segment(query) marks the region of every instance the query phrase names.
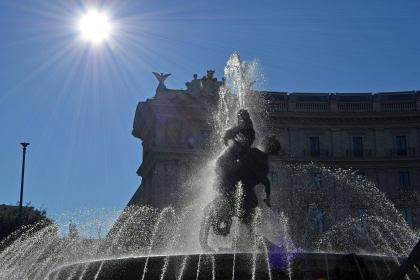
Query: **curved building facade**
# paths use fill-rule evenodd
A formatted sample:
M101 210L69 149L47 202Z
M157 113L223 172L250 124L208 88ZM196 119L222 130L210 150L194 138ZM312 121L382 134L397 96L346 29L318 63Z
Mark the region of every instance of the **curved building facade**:
M281 154L272 158L270 176L273 196L272 201L274 209L290 211L289 216L300 216L303 210L314 224L314 230L322 232L337 220L350 216L356 217L364 214L369 207L363 199L350 197L339 185L341 181L328 179L317 169L307 168L304 176L298 176L290 169L283 167L294 165L321 166L354 170L355 176L374 184L394 203L409 224L414 227L420 225L420 114L420 92L415 91L399 92L361 93L307 93L259 92L266 102L264 108L269 114L262 128L263 133L276 135L282 146ZM213 77L213 71L208 71L207 75L198 80L196 74L185 90L174 90L161 86L157 89L155 97L139 103L134 118L133 135L143 141L143 160L137 172L143 182L128 204L147 205L158 207L174 205L194 187L190 177L198 165L204 164L208 156L209 137L212 133L209 121L213 110L217 104L218 89L222 83ZM258 114L259 108L252 108L253 114Z

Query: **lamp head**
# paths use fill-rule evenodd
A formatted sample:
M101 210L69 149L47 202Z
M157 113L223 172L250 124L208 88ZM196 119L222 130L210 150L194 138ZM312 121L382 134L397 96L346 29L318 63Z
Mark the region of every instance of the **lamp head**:
M23 142L21 143L19 144L21 144L23 148L25 148L31 143Z

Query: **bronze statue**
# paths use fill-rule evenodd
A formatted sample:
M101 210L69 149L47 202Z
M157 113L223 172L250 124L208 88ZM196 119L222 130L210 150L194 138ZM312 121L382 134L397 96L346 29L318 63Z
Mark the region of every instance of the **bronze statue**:
M216 166L216 183L215 181L216 191L230 197L234 193L236 184L238 183L237 173L242 163L242 157L249 152L252 145L255 139L255 132L252 121L246 109L240 109L237 114L237 125L227 130L224 135L223 140L224 144L228 147L224 153L217 159ZM229 141L233 142L229 145Z
M280 142L273 136L267 137L263 142L263 151L253 147L252 144L255 139L255 133L252 122L247 111L243 109L238 111L238 125L226 131L223 139L226 146L231 139L232 143L218 159L216 165L216 189L218 193L215 199L208 204L205 208L199 236L201 246L205 250L212 250L208 245L208 236L211 228L215 234L225 236L229 234L232 223L232 219L235 215L246 225L250 227L255 208L258 206L258 199L253 188L260 183L265 186L266 198L264 201L267 206L271 206L270 200L271 186L267 176L269 169L268 160L268 156L272 154L277 154L280 149ZM243 191L241 198L235 198L236 187L240 181L242 184ZM241 202L239 211L235 211L235 199L239 199Z

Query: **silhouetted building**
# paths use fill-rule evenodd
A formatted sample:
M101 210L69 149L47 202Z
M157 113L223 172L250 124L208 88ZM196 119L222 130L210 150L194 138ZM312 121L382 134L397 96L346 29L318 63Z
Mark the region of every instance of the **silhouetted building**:
M262 130L269 134L275 134L282 144L282 153L272 159L270 178L273 188L272 207L306 207L306 211L315 231L324 231L333 220L349 215L363 217L366 213L367 206L357 199L348 198L346 194L339 191L335 183L325 179L319 171L310 172L306 175L308 187L302 197L295 198L293 193L297 180L302 180L283 167L289 163L320 163L324 165L345 168L354 168L360 177L374 182L401 211L407 222L412 225L420 225L420 201L418 193L420 187L420 91L404 92L360 93L308 93L258 92L267 101L263 109L269 112L267 121ZM133 135L142 140L143 150L143 160L137 172L142 178L141 185L128 204L148 205L162 207L172 204L177 204L178 196L182 196L191 183L188 178L193 169L206 161L208 151L207 146L211 132L209 121L217 103L218 89L222 82L215 79L211 71L199 80L195 74L193 81L187 83L187 90L177 90L159 87L154 97L138 104L134 120ZM346 207L342 206L342 201L347 200ZM253 107L254 113L262 108Z

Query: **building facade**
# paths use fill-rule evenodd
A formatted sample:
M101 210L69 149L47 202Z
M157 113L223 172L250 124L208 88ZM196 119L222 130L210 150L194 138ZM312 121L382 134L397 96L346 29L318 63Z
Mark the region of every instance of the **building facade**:
M307 93L259 92L265 101L264 109L269 114L261 129L263 134L275 134L280 142L283 150L270 161L270 176L273 192L272 202L274 208L302 209L313 224L314 230L322 232L337 220L349 216L362 216L370 208L366 201L354 197L339 187L347 178L326 178L321 170L309 166L323 166L338 168L352 168L356 177L374 183L394 204L412 227L420 225L420 200L418 194L420 190L420 92L416 91L401 92L361 93ZM213 77L214 71L208 71L207 76L198 79L196 74L185 90L167 89L163 84L159 86L154 97L138 104L134 120L133 135L143 141L143 160L137 172L143 182L128 204L164 207L174 203L192 187L190 177L195 168L207 160L209 152L207 148L212 129L209 121L218 103L218 90L223 82ZM290 166L308 166L304 171L305 175L300 177ZM298 220L302 212L293 211L288 214ZM252 107L252 114L256 115L261 108ZM301 192L296 191L302 187Z

